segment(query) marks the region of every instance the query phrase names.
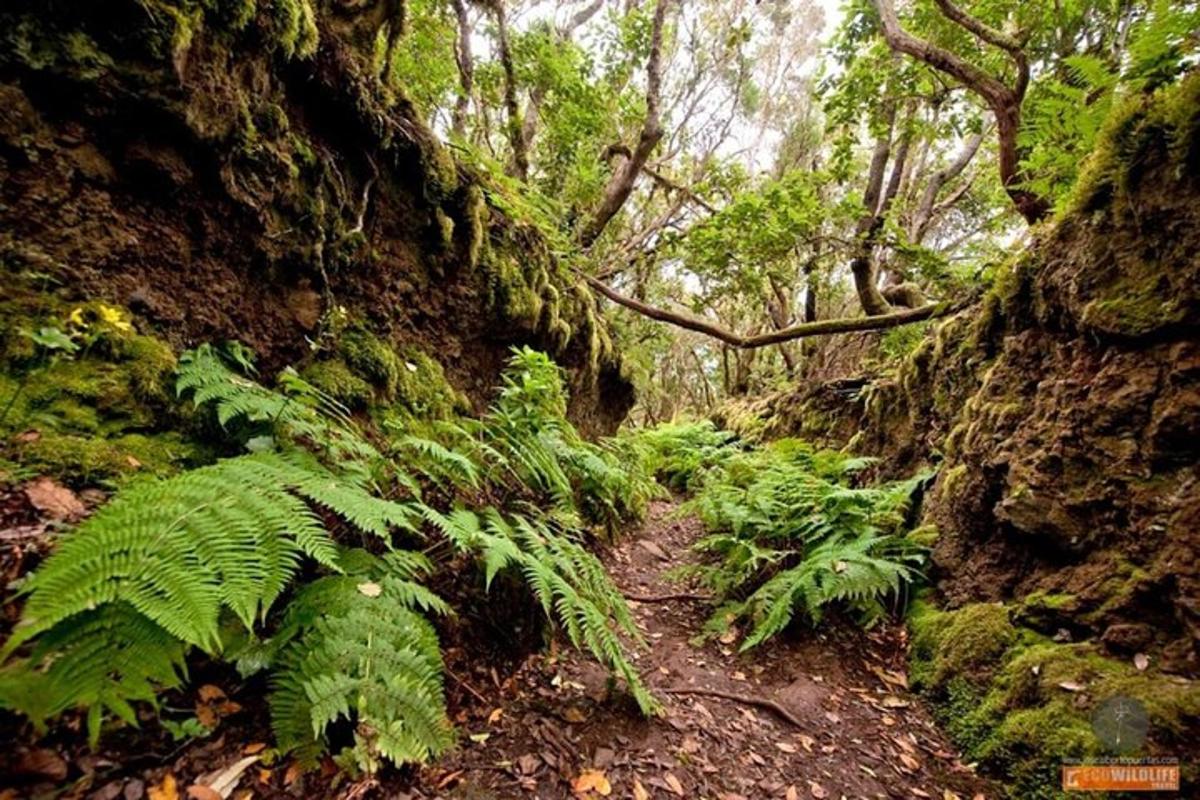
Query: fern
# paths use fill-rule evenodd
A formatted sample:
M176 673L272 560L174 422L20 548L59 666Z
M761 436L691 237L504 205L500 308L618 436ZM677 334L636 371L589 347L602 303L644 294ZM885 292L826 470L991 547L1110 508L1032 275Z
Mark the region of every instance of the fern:
M749 623L750 632L741 647L750 648L781 632L799 612L816 624L831 603L848 608L870 622L884 611L880 600L901 594L904 586L917 578L923 551L900 536L913 494L928 475L878 486L853 487L848 483L873 460L816 450L805 442L786 438L754 451L725 453L699 476L700 488L689 504L712 533L694 546L706 558L701 563L674 570L674 578L696 578L713 591L719 606L705 628L708 633L720 632L739 619ZM668 461L674 457L668 450L661 457ZM703 434L716 442L720 434Z
M360 770L374 771L381 756L395 763L424 762L453 744L452 730L446 715L442 682L443 665L436 631L418 611L450 612L442 600L408 578L395 559L384 559L385 574L377 583L346 576L328 576L305 587L291 604L273 644L281 649L270 699L272 724L281 750L295 752L302 762L311 763L329 747L325 729L341 717L355 722L354 745L339 756Z

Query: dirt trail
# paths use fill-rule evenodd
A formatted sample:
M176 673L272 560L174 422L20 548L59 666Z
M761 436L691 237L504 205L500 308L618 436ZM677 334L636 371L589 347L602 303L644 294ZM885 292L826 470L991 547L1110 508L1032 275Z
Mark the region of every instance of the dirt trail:
M899 684L904 658L903 628L891 627L865 633L831 619L822 632L781 636L749 655L738 655L735 643L692 644L708 613L704 603L684 598L631 603L650 647L636 662L667 708L662 717L645 721L630 704L609 700L606 671L573 650L533 657L498 691L497 711L471 725L459 751L424 772L413 796L490 797L572 798L572 782L591 769L603 774L613 797L710 798L968 798L996 796L991 787L961 764L921 703ZM674 504L656 502L644 527L606 552L604 560L626 595L657 598L683 591L663 577L664 571L691 557L689 547L703 532L698 519L673 517ZM760 706L704 694L671 693L682 689L720 692L763 701Z

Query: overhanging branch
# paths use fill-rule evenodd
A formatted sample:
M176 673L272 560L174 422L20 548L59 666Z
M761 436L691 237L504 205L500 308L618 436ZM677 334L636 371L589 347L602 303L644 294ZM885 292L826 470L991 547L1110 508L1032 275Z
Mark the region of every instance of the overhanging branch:
M867 317L824 320L804 323L766 333L744 336L698 318L653 306L621 294L596 278L580 273L588 285L615 303L652 319L706 335L739 349L753 349L814 336L886 329L950 315L967 306L968 302L931 304L914 309Z

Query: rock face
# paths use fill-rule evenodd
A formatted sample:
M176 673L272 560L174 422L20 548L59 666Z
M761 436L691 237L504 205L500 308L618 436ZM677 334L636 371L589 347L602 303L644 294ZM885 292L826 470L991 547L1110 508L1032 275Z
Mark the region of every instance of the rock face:
M477 405L484 404L512 344L530 344L550 352L570 373L573 417L588 431L613 430L633 401L594 301L556 259L534 224L501 212L503 189L452 159L397 88L377 79L371 56L378 33L388 30L391 1L331 4L288 0L267 4L161 0L104 2L15 0L0 11L0 264L7 274L40 274L80 298L97 298L132 309L141 323L179 348L207 340L240 339L257 350L267 371L302 360L345 317L363 323L397 348L416 347L441 361L451 381Z
M1057 622L1079 628L1120 649L1135 625L1140 647L1154 647L1164 667L1191 675L1200 672L1196 646L1200 639L1200 299L1200 83L1195 76L1172 92L1132 104L1114 119L1073 200L1073 207L1012 269L988 310L996 315L996 359L988 365L944 445L945 464L927 514L943 532L935 551L941 590L952 603L1025 597L1037 591L1075 598Z
M1003 268L994 289L978 307L939 324L893 373L824 383L763 399L728 412L726 422L765 437L792 435L881 457L877 472L888 478L939 465L938 481L924 503L924 518L941 531L933 555L937 590L948 607L1049 596L1058 600L1026 619L1052 635L1061 628L1102 643L1113 655L1135 648L1153 653L1157 665L1175 673L1200 675L1200 157L1200 75L1167 90L1130 101L1114 115L1070 204L1027 251Z

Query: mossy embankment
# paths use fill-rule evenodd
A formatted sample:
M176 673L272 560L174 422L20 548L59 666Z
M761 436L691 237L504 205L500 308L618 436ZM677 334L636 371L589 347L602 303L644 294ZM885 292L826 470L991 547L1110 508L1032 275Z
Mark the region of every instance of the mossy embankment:
M1011 797L1059 797L1061 761L1104 754L1090 718L1108 697L1129 696L1149 712L1149 739L1135 755L1191 755L1200 728L1200 527L1200 335L1200 75L1118 102L1072 195L1051 221L1036 230L1031 246L996 269L997 279L978 305L935 325L898 365L742 404L723 421L761 438L794 434L882 459L873 471L892 477L935 466L939 477L923 501L920 537L933 548L929 595L911 608L912 680L936 702L951 735L988 772L1008 778Z
M267 372L317 356L324 381L358 404L368 388L349 379L324 344L348 319L403 357L399 378L368 376L370 394L384 396L437 371L421 359L434 358L454 389L446 402L485 407L511 345L530 344L551 354L568 371L574 420L590 432L614 430L632 402L632 392L591 294L581 290L545 226L511 197L502 178L460 161L437 139L397 85L384 76L380 44L397 33L396 3L376 2L337 5L305 1L122 0L100 5L79 0L17 1L0 10L0 175L5 188L0 210L0 255L6 274L45 276L70 291L59 295L74 302L101 301L130 311L140 331L156 334L177 352L203 341L241 340L257 351Z

